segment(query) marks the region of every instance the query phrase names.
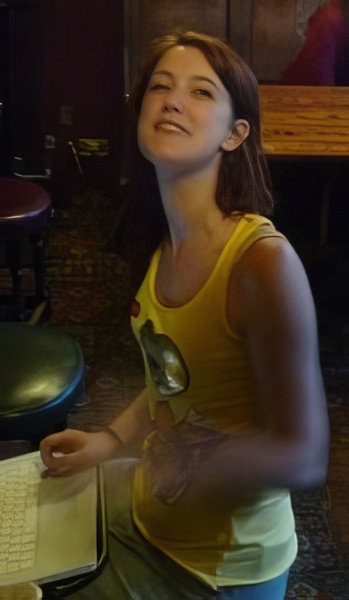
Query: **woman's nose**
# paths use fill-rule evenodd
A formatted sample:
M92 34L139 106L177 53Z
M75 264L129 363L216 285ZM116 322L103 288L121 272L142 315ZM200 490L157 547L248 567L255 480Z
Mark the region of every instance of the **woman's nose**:
M163 109L162 107L163 112L170 112L172 111L182 113L184 109L184 101L183 94L178 90L172 89L167 93L163 103Z

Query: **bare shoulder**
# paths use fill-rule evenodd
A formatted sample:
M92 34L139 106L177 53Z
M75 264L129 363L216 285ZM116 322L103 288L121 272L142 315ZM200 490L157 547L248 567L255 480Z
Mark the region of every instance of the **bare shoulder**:
M257 277L261 268L264 274L271 269L271 272L278 268L282 269L285 267L299 269L304 272L304 269L300 259L294 248L285 237L265 237L258 240L253 243L242 256L239 262L238 268L246 274L253 273L255 270Z
M303 284L308 282L307 276L304 267L300 258L291 244L285 238L279 237L267 237L256 241L251 246L244 254L232 272L231 279L237 281L241 287L246 286L247 292L253 284L262 291L266 286L278 284L277 286L290 284L294 285L298 281Z
M227 302L227 316L233 327L245 329L247 320L253 321L254 317L259 321L262 317L265 322L278 317L285 320L295 314L300 307L302 314L310 316L314 314L314 308L312 295L305 269L296 251L286 239L281 237L267 237L257 241L244 253L239 262L232 270L229 284Z

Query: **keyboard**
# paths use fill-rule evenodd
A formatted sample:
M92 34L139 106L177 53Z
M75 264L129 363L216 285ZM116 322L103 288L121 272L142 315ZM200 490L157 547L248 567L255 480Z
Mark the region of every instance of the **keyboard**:
M39 487L41 479L39 465L32 457L26 461L13 459L2 463L0 471L0 575L14 573L33 566L36 558L37 518L39 491Z

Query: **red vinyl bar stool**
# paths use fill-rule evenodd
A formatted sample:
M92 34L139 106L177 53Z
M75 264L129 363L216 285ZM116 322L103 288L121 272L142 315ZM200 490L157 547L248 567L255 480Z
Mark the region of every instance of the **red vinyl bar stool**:
M12 288L13 320L21 320L25 302L22 292L22 282L21 269L23 265L23 244L29 239L32 255L31 259L35 280L35 304L40 304L45 297L44 282L45 252L44 235L45 229L52 215L51 200L47 191L37 184L25 180L6 178L0 178L0 243L4 241L6 252L6 265L9 269L12 279Z

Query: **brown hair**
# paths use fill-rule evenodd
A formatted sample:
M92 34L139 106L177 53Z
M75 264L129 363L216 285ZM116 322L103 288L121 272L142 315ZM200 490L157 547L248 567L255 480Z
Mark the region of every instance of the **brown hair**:
M240 146L232 152L223 152L216 193L216 201L218 206L227 217L235 210L247 212L266 214L271 214L273 210L273 198L271 193L269 172L266 160L262 148L260 126L259 88L257 80L248 66L232 48L217 38L200 33L192 32L182 32L177 29L174 33L156 38L149 45L143 63L139 78L136 83L134 93L134 104L137 115L141 109L142 100L154 68L166 51L175 46L192 46L200 50L220 79L231 96L236 119L244 119L248 121L250 126L250 134Z
M222 82L232 98L235 119L246 119L250 126L250 134L238 148L231 152L223 152L216 192L216 204L227 218L235 211L247 212L259 214L272 214L274 204L270 184L269 170L262 149L260 128L259 90L257 80L248 66L232 48L217 38L200 33L176 31L154 39L149 45L133 90L134 123L131 129L135 129L143 98L151 76L161 57L170 49L179 45L196 47L201 51ZM151 255L162 240L168 229L159 191L154 166L141 155L137 145L133 146L133 155L134 170L131 186L131 196L119 245L119 251L130 264L134 281L138 286L144 275ZM136 137L134 133L133 138L134 144Z

